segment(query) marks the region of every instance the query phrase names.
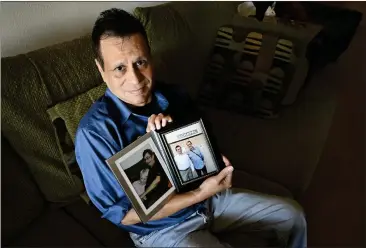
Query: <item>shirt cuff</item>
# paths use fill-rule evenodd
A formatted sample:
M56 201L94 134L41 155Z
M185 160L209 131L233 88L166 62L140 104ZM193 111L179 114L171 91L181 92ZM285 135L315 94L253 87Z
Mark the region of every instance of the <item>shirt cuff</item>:
M120 201L113 205L108 208L108 210L103 213L102 218L108 219L108 220L117 225L120 225L124 217L130 208L130 204L126 198L127 197L123 197Z

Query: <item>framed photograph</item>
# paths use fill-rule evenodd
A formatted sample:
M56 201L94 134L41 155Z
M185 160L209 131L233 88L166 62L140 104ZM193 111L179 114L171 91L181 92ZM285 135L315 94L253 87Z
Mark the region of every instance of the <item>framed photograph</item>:
M162 208L172 194L187 191L196 188L208 177L217 174L224 166L221 156L216 147L211 143L202 120L200 120L186 124L171 124L164 128L158 131L152 131L139 138L128 146L108 159L106 161L129 199L140 218L142 222L146 222L156 213Z
M193 182L196 185L208 177L217 174L221 169L223 165L219 163L218 156L220 156L214 149L211 143L202 120L187 124L170 130L159 132L159 136L167 150L166 155L167 153L170 172L174 175L172 178L178 191L186 191L183 189L191 189L191 187L185 187L192 185Z
M146 135L141 137L135 142L124 149L107 160L109 166L130 200L133 206L140 218L142 222L146 222L158 211L164 206L170 195L172 195L175 191L175 187L171 179L169 171L165 162L161 156L161 152L157 148L151 135Z

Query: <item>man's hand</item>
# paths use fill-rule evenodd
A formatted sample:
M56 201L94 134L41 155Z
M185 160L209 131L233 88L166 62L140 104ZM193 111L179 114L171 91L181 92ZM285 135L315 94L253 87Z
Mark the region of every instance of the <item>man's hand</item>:
M147 132L154 131L155 129L159 130L161 127L165 127L167 123L171 123L173 121L169 114L165 116L164 115L160 113L157 115L154 114L149 117L147 126L146 131Z
M179 194L173 194L170 198L167 204L152 217L151 220L156 220L167 217L185 208L202 201L210 197L219 192L231 187L231 184L233 168L227 158L223 156L223 160L227 166L217 175L206 179L200 186L198 189L191 191ZM127 213L121 223L125 225L129 225L134 224L142 222L134 209L130 209Z
M230 162L226 163L224 159L225 164L227 164L227 165L218 175L207 178L200 186L196 191L195 189L195 191L197 195L202 201L226 189L231 188L232 184L232 174L234 169L230 164Z

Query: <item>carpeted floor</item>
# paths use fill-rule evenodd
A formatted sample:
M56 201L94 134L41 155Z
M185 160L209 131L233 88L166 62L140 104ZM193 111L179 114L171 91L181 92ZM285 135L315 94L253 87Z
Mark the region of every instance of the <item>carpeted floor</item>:
M335 83L338 88L338 104L324 150L311 184L306 192L299 200L304 207L308 222L308 241L309 247L366 247L365 239L366 235L365 224L365 153L366 149L365 144L365 114L366 56L366 2L343 2L342 5L361 11L364 17L350 46L336 64L331 65L337 79Z

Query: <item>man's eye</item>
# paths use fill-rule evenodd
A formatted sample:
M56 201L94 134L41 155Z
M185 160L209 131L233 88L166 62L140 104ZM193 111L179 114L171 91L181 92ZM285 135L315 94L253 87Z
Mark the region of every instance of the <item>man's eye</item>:
M136 62L136 65L139 67L144 66L148 63L147 62L146 60L140 60Z
M119 66L115 68L115 71L122 72L126 69L125 68L124 66Z

